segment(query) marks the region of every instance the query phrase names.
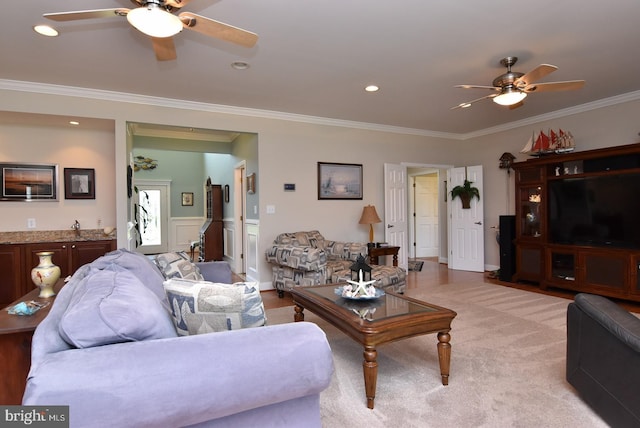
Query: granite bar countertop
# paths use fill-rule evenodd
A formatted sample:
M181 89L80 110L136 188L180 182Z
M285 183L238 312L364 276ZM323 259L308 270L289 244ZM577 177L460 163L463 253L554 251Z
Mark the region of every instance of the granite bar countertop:
M73 230L26 231L8 232L0 232L0 244L14 244L27 243L50 242L92 241L101 240L112 240L116 239L116 233L114 229L109 235L105 234L103 229L81 229L79 235Z

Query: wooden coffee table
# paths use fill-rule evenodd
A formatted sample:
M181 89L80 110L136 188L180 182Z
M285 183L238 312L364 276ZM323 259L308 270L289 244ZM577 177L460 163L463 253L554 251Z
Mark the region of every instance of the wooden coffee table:
M451 323L457 314L454 311L391 292L377 299L368 301L356 301L345 299L335 294L335 289L343 284L306 287L294 287L291 292L295 308L294 321L304 321L304 309L307 309L336 327L356 341L364 346L364 356L363 367L367 407L373 409L375 396L377 377L377 346L393 341L431 333L437 333L438 342L437 346L442 384L448 385L451 352L450 337Z

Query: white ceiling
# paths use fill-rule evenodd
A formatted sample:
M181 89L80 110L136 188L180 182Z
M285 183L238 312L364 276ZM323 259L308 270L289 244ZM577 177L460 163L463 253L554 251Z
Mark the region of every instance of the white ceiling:
M409 128L437 134L467 135L542 115L556 115L559 111L640 98L640 59L637 48L640 37L640 3L636 0L614 0L607 2L541 0L527 3L499 0L426 1L422 0L192 0L183 9L258 33L260 39L254 48L244 48L185 30L175 37L178 60L157 62L149 39L127 24L126 17L58 23L41 18L43 13L118 7L136 8L129 0L22 0L3 3L3 21L0 31L0 79L35 82L112 91ZM480 89L454 89L455 84L491 85L492 80L506 70L498 62L507 55L520 57L513 71L525 72L542 63L554 64L560 69L540 81L587 80L584 88L576 91L530 94L522 108L511 110L486 99L466 109L449 110L456 105L488 94ZM54 23L61 36L50 39L32 31L33 24ZM234 70L230 63L240 60L251 64L248 70ZM372 82L382 88L376 93L366 93L363 88Z

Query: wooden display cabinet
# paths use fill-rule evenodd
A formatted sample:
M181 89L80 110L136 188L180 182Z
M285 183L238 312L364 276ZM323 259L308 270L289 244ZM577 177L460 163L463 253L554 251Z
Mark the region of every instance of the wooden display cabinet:
M206 205L206 212L207 218L200 231L200 245L199 261L216 261L223 260L224 252L223 235L224 237L223 212L223 193L221 185L212 184L211 179L208 178L205 185Z
M587 238L583 239L572 236L565 241L563 235L570 227L556 219L560 208L571 209L574 217L589 214L590 209L600 211L602 216L608 215L607 209L622 198L633 197L623 185L605 187L596 193L606 203L578 203L593 199L593 193L586 193L573 205L567 204L574 195L567 190L558 193L558 189L572 188L573 183L581 182L602 182L618 180L637 190L640 178L640 144L629 145L579 152L552 155L512 164L515 171L516 236L514 241L516 249L516 266L515 281L528 281L538 283L541 288L554 287L636 301L640 301L640 243L636 235L630 236L629 230L625 228L620 242L607 238L600 240ZM628 209L626 205L621 205L618 212L622 213L628 224L629 216L635 218L640 216L640 209ZM612 215L604 224L593 222L597 226L612 229L622 227L618 218ZM630 227L633 233L639 232L637 228Z

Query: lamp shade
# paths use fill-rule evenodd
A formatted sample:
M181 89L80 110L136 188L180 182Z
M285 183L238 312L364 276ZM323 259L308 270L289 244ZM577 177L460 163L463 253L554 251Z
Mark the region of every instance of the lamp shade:
M376 211L375 206L372 205L368 205L363 208L363 211L361 217L358 224L370 224L370 231L369 235L370 242L373 242L373 224L378 223L382 221L379 217Z
M145 6L134 9L128 12L127 19L131 25L143 33L151 37L162 38L170 37L178 33L182 30L183 26L182 22L179 17L168 12L155 3L150 3Z

